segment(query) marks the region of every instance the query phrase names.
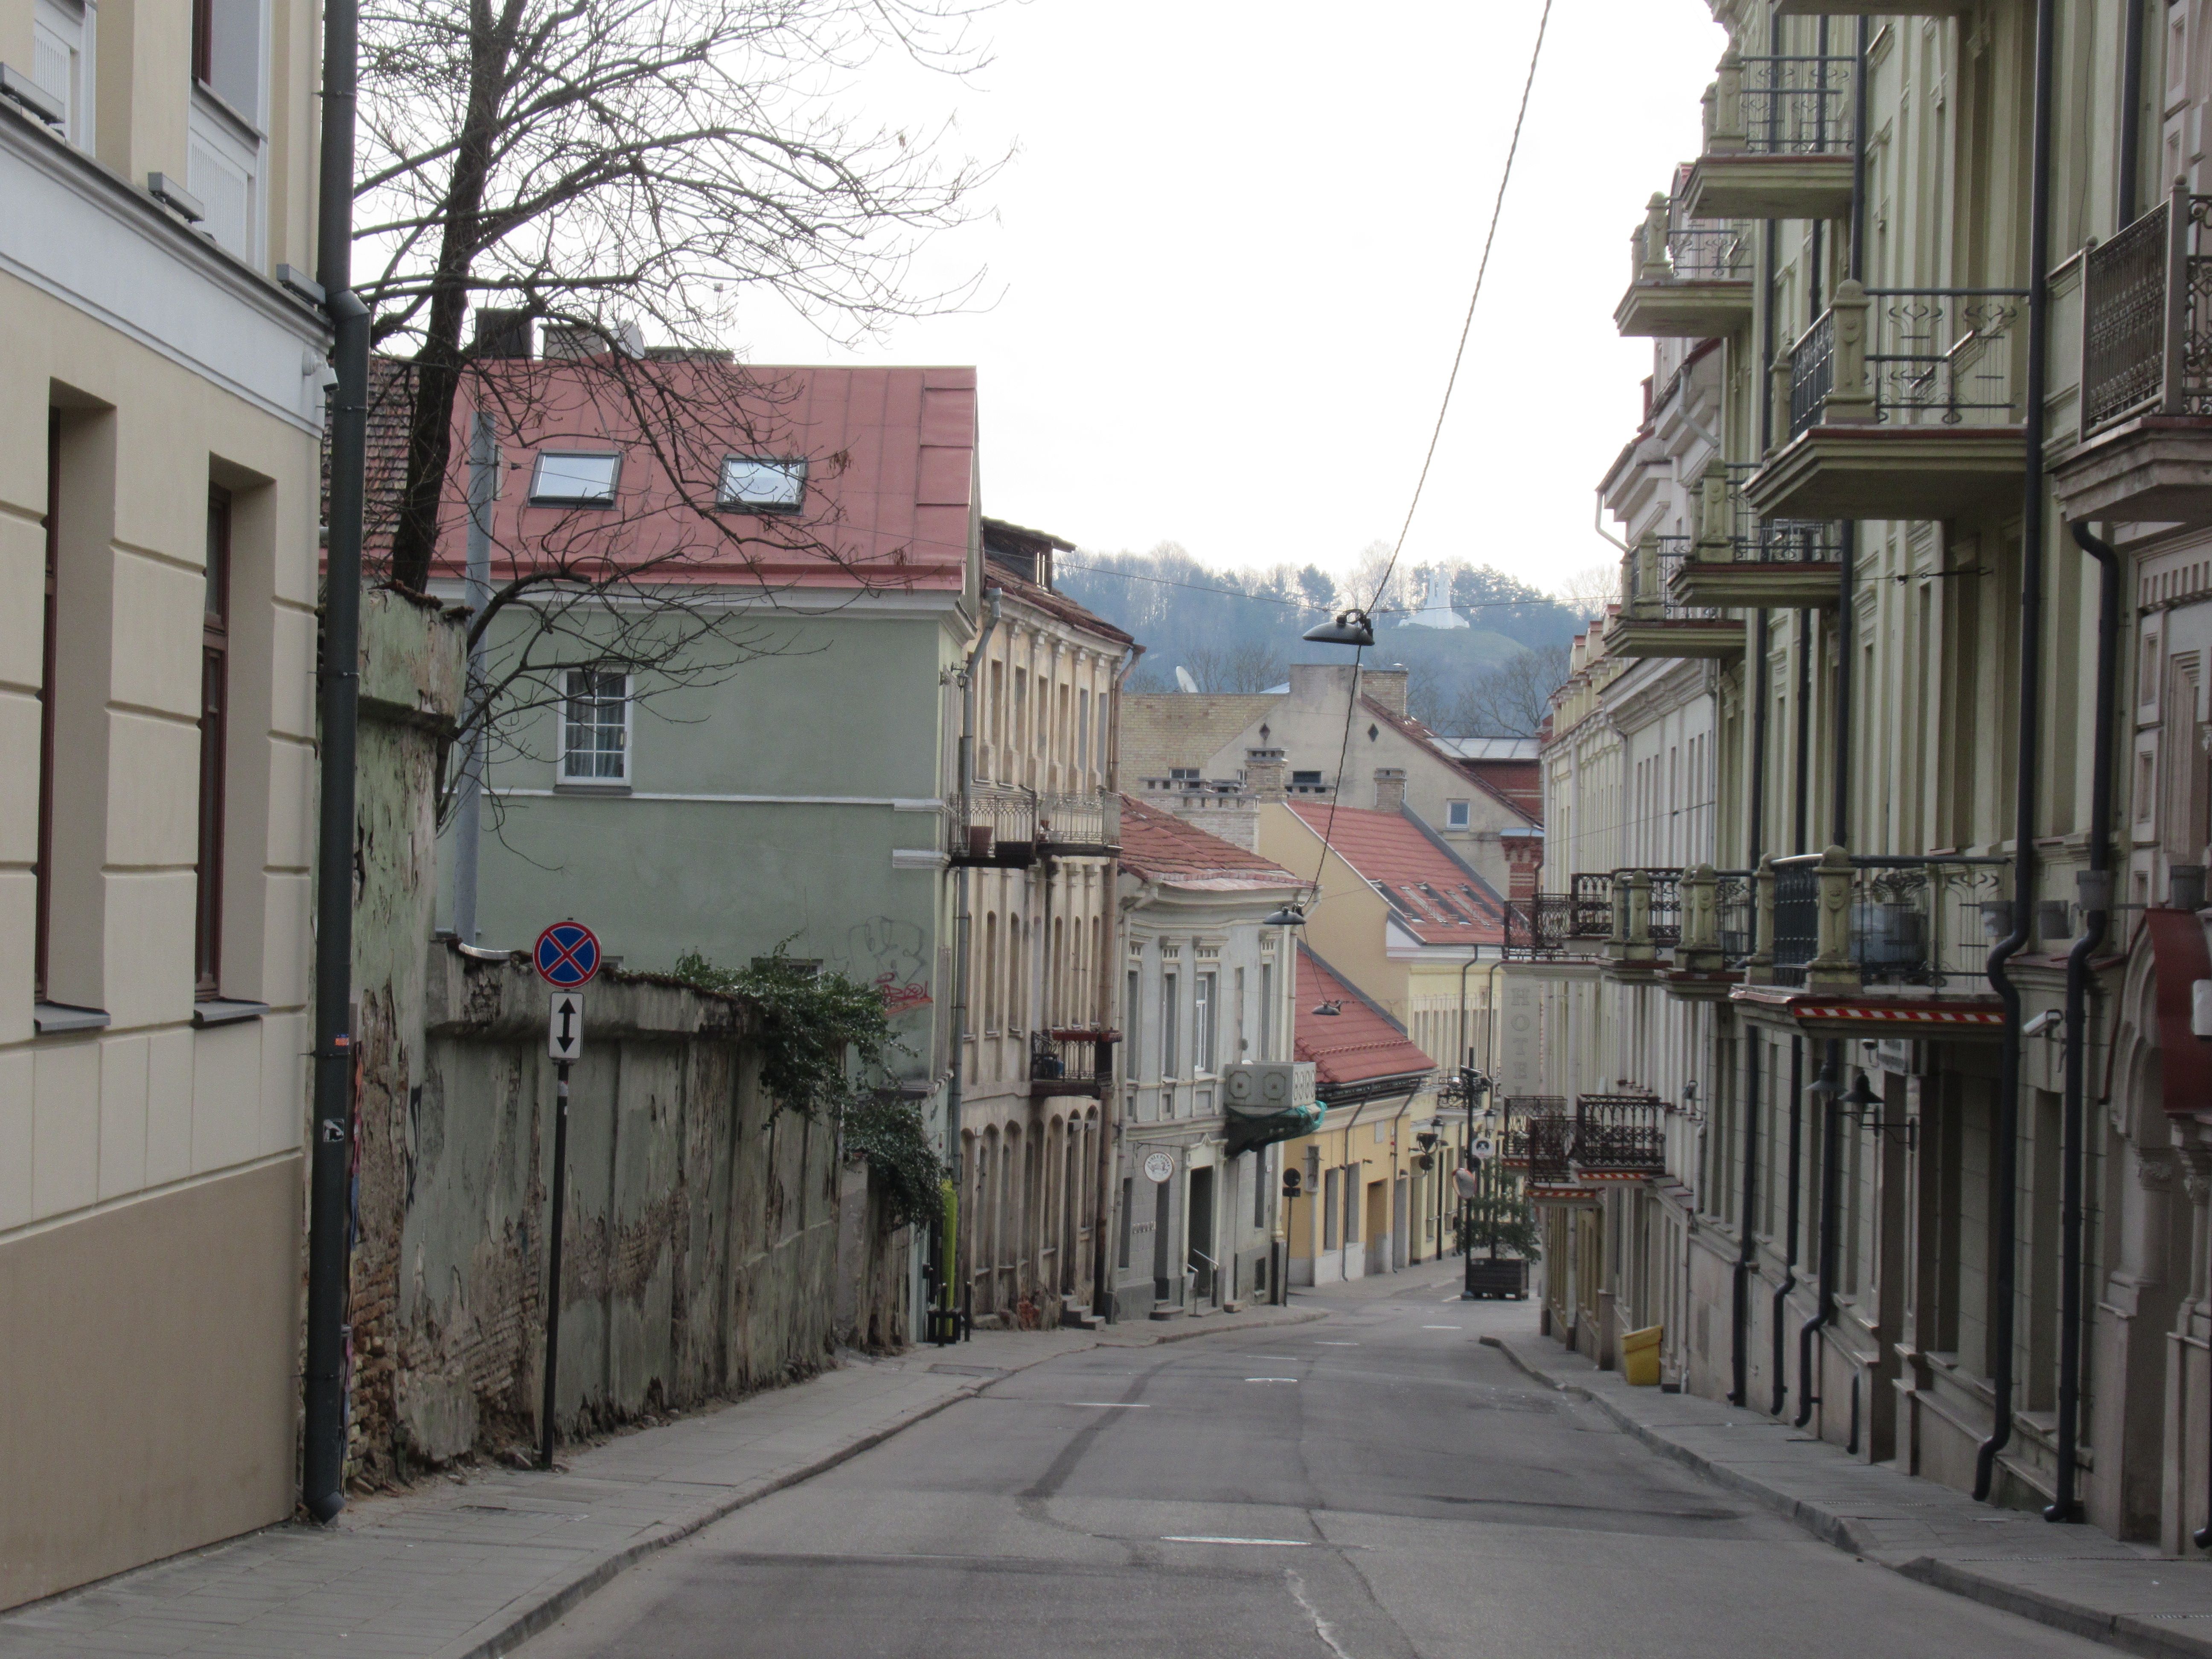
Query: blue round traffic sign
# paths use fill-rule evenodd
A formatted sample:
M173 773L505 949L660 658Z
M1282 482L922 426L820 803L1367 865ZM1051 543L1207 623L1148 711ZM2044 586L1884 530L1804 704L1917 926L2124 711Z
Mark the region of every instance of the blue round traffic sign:
M591 929L572 921L549 925L538 938L533 954L536 969L545 981L560 989L574 989L585 984L595 975L602 962L599 943Z

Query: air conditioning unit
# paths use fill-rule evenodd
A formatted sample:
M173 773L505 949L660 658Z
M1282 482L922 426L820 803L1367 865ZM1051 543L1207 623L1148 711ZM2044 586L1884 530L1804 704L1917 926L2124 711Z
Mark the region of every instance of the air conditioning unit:
M1234 1064L1224 1068L1223 1078L1224 1101L1229 1110L1248 1114L1268 1114L1312 1107L1316 1101L1316 1069L1315 1062L1296 1060Z

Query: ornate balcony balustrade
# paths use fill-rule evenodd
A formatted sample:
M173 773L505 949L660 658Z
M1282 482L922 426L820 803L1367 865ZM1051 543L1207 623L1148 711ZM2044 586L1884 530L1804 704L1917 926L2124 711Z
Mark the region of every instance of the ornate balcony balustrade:
M1767 860L1756 879L1760 933L1770 942L1764 963L1754 957L1751 975L1756 981L1829 995L1855 996L1873 988L1916 988L1979 994L1990 946L2011 925L2004 915L2009 860L1994 858L1853 856L1832 847L1826 854ZM2002 916L2004 923L1992 934L1990 924Z
M1629 289L1614 313L1620 333L1630 337L1704 338L1727 336L1748 321L1753 314L1753 250L1748 225L1735 222L1705 223L1689 220L1680 195L1654 194L1632 236L1632 276Z
M1033 1034L1030 1048L1029 1073L1031 1096L1076 1095L1102 1097L1112 1079L1112 1052L1118 1033L1087 1028L1062 1028Z
M1689 538L1647 535L1622 562L1622 606L1607 624L1605 645L1609 654L1626 657L1668 659L1729 658L1741 655L1744 647L1744 623L1713 605L1697 602L1686 595L1673 575L1691 550Z
M1016 786L980 784L949 800L945 813L946 854L952 866L1024 867L1035 862L1038 834L1038 798L1031 792Z
M1760 517L1942 519L2010 497L2024 476L2026 291L1998 289L1867 289L1848 279L1838 285L1831 306L1776 363L1771 390L1773 429L1787 436L1744 484L1746 501Z
M1119 796L1112 792L1100 790L1083 793L1048 794L1037 798L1036 842L1043 851L1063 855L1108 857L1118 850L1120 823Z
M1666 570L1670 592L1683 602L1733 608L1819 608L1837 604L1842 551L1850 526L1839 520L1760 519L1746 501L1743 485L1756 468L1751 464L1709 465L1695 483L1696 533L1681 559Z
M1732 49L1723 56L1705 100L1704 152L1692 171L1686 192L1687 212L1698 219L1833 218L1847 216L1850 205L1856 62L1855 56L1832 54L1746 56Z
M1502 1102L1502 1124L1498 1138L1498 1158L1503 1167L1518 1170L1529 1170L1532 1158L1531 1123L1537 1119L1555 1119L1564 1123L1568 1117L1568 1103L1563 1096L1507 1096ZM1565 1170L1565 1152L1559 1153L1559 1169Z
M2084 255L2082 279L2081 423L2084 443L2054 471L2054 483L2068 516L2197 524L2212 521L2212 197L2191 194L2178 183L2166 200Z
M1575 1121L1567 1114L1563 1098L1540 1096L1534 1100L1556 1103L1556 1108L1531 1112L1525 1120L1526 1175L1531 1187L1570 1184L1576 1179L1571 1161Z
M1504 922L1504 954L1508 960L1538 961L1595 960L1613 932L1610 872L1574 875L1570 893L1539 893L1522 902L1508 905Z
M1665 1173L1664 1103L1649 1094L1585 1094L1576 1097L1570 1161L1576 1177L1583 1181L1613 1181L1650 1178Z

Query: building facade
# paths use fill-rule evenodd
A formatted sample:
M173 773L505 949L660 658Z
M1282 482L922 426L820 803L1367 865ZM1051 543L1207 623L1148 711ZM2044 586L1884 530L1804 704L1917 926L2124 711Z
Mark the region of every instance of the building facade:
M286 286L313 258L317 11L303 0L191 8L12 3L0 7L0 372L9 438L0 453L0 1606L19 1602L283 1518L293 1510L299 1367L319 468L328 337L310 285Z
M1560 854L1509 948L1544 971L1580 957L1697 1006L1653 1030L1630 1031L1614 1076L1570 1042L1557 1105L1559 1206L1600 1229L1607 1116L1704 1118L1697 1137L1644 1139L1631 1182L1686 1188L1677 1292L1616 1251L1553 1314L1555 1335L1668 1322L1668 1368L1686 1386L1773 1413L1869 1459L2185 1553L2206 1516L2212 1175L2205 1053L2181 1012L2206 967L2203 630L2212 438L2185 353L2197 319L2208 38L2197 3L1863 9L1719 1L1731 43L1707 97L1705 143L1636 226L1620 328L1662 343L1647 443L1688 502L1639 524L1601 658L1638 666L1579 675L1555 703L1553 750L1685 668L1711 688L1711 832L1630 851L1573 828L1575 802L1547 805ZM1625 728L1601 786L1630 820L1655 800ZM1668 439L1669 398L1694 398L1707 454ZM1588 1086L1642 1086L1632 1109Z

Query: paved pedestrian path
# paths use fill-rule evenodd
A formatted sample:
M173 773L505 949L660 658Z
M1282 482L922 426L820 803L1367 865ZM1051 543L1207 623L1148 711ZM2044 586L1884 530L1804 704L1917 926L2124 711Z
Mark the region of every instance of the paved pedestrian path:
M1534 1379L1590 1400L1632 1436L1725 1486L1754 1498L1838 1547L1928 1583L2130 1652L2167 1659L2212 1659L2212 1563L2168 1559L2148 1547L2123 1543L2087 1525L2054 1525L2035 1512L1994 1509L1946 1486L1859 1461L1782 1420L1698 1397L1634 1387L1547 1338L1517 1332L1482 1337Z
M356 1500L330 1528L288 1522L0 1615L0 1659L288 1659L296 1654L359 1659L487 1659L512 1650L635 1562L748 1504L823 1471L1014 1372L1065 1353L1097 1346L1145 1346L1220 1332L1318 1320L1322 1309L1292 1306L1085 1332L979 1333L969 1342L877 1360L859 1358L809 1381L573 1451L553 1474L489 1468L435 1481L404 1496Z

